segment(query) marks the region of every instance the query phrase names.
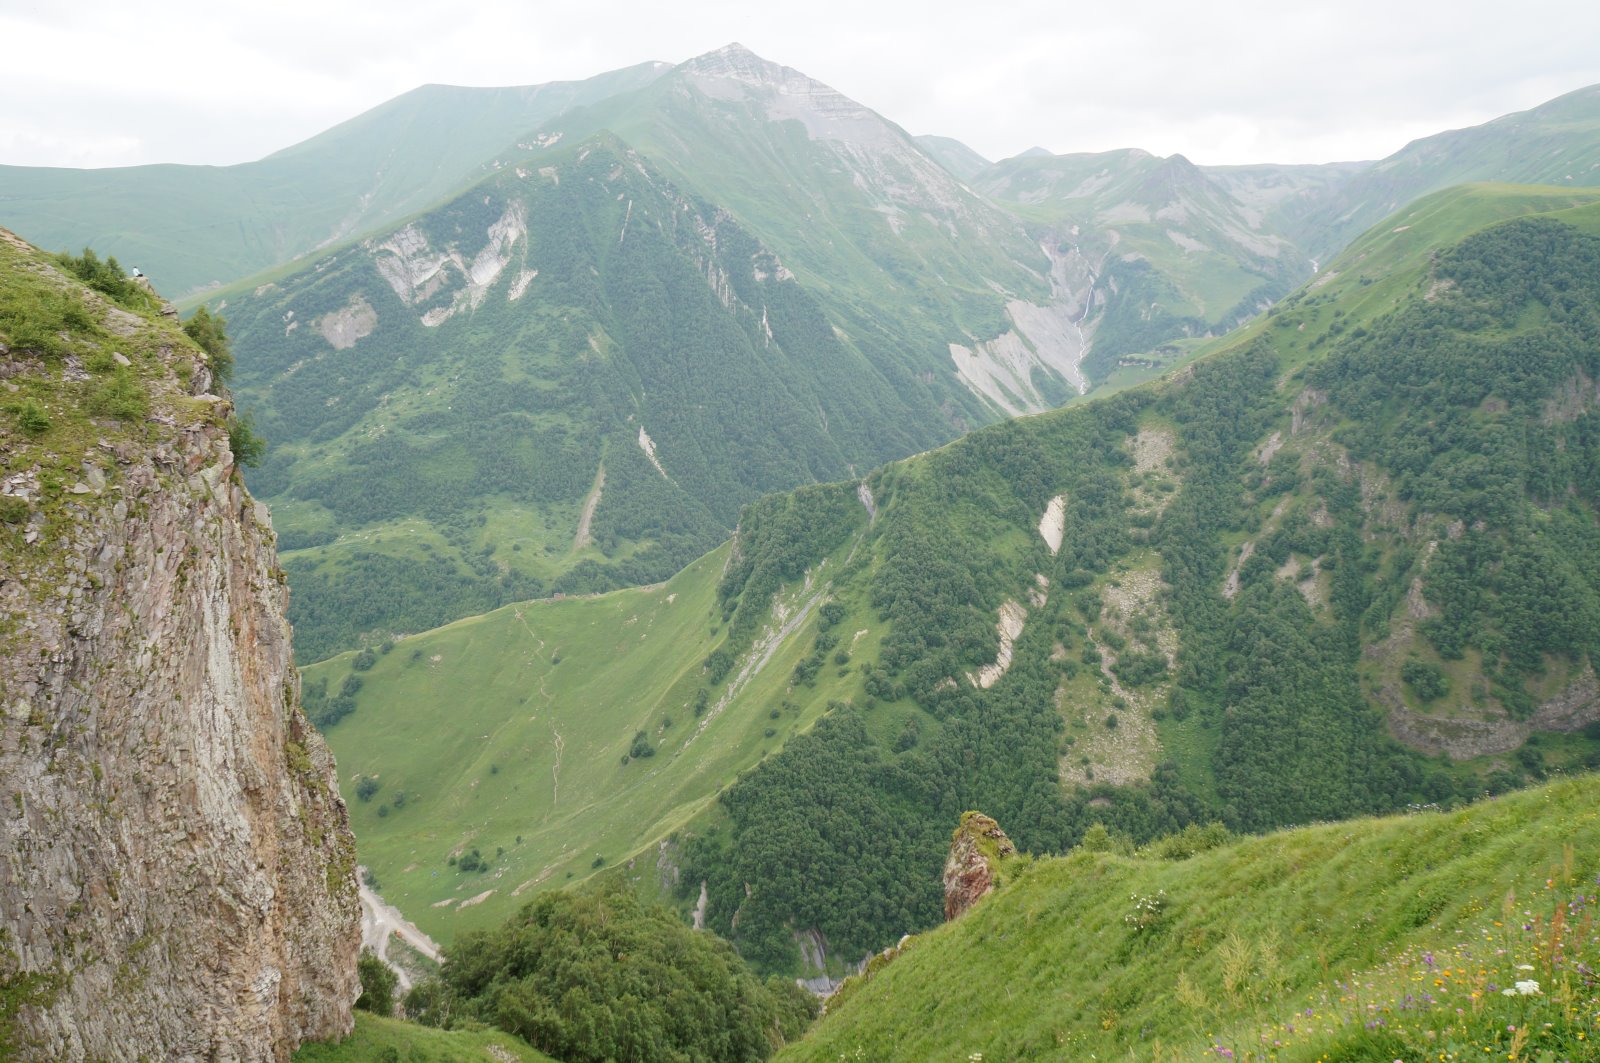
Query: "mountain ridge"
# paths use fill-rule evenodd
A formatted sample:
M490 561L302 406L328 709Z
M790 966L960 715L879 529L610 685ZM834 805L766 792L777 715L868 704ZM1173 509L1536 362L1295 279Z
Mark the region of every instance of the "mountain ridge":
M80 247L93 244L103 254L119 256L191 302L206 291L279 266L427 206L448 195L517 138L568 107L642 84L662 72L659 63L646 63L581 81L492 89L422 86L261 159L226 167L166 165L89 170L0 166L0 198L8 223L39 244ZM254 216L240 219L236 205L250 203Z

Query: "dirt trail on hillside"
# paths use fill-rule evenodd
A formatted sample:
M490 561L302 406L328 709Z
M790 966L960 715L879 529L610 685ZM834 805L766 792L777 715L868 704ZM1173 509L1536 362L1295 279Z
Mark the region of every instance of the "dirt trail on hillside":
M603 462L599 466L594 483L584 503L579 523L572 547L573 552L577 552L592 542L591 531L591 523L601 498L605 481L605 470Z
M551 727L553 739L554 759L552 766L552 811L559 800L559 774L564 747L564 740L552 722Z

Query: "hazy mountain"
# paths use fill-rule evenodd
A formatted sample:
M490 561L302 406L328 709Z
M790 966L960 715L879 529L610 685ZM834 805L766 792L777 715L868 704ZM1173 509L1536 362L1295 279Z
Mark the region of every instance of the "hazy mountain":
M1073 323L1072 296L1060 289L1057 264L1012 216L984 199L927 156L899 126L798 71L768 61L735 44L689 61L639 92L572 113L547 128L572 136L603 128L614 132L662 168L675 182L728 210L747 229L772 248L818 298L833 326L884 371L926 387L947 409L948 423L961 428L1005 414L1051 407L1085 387L1077 366L1084 349Z
M1323 164L1293 165L1268 164L1201 167L1202 172L1236 201L1252 224L1263 225L1294 240L1303 253L1310 253L1301 243L1308 235L1306 217L1318 210L1355 176L1376 165L1370 162L1343 162Z
M666 64L647 63L580 81L505 88L420 87L302 142L257 161L227 167L163 165L88 170L0 166L0 213L17 232L40 246L77 250L87 245L143 270L167 291L181 295L230 282L336 243L428 206L453 191L520 135L566 110L645 84L667 69Z
M768 491L837 478L942 441L954 431L927 386L876 364L834 331L811 287L725 213L677 189L614 138L602 136L519 159L456 199L401 227L318 259L309 267L225 300L240 361L239 398L275 446L251 482L275 506L295 587L294 616L301 653L311 661L348 645L363 630L411 631L523 597L659 581L725 538L744 503Z
M1312 271L1306 257L1267 221L1264 211L1246 205L1180 155L1162 159L1135 149L1096 154L1059 156L1027 154L994 165L974 178L974 187L1028 219L1046 240L1057 243L1061 257L1078 263L1086 290L1079 300L1086 308L1079 326L1093 338L1085 372L1100 381L1124 358L1142 355L1178 338L1220 334L1254 316Z
M920 152L903 131L827 88L734 46L683 64L643 89L573 113L504 152L492 177L405 226L311 260L302 270L232 289L216 303L231 319L241 360L240 395L276 446L253 482L277 507L296 587L295 620L308 659L346 647L363 630L413 631L519 598L661 580L728 534L742 505L764 492L839 477L936 444L1000 414L1051 406L1079 392L1082 341L1060 296L1066 264L1052 264L1013 217L988 204ZM615 130L645 141L646 149L616 141Z
M961 180L970 181L978 172L993 164L961 141L952 138L934 135L921 135L913 139L923 151Z
M1312 254L1324 260L1365 229L1424 194L1462 183L1492 181L1572 187L1600 186L1600 84L1569 93L1526 111L1510 114L1478 126L1444 132L1412 142L1395 154L1352 175L1349 181L1335 187L1320 208L1284 223L1286 231Z

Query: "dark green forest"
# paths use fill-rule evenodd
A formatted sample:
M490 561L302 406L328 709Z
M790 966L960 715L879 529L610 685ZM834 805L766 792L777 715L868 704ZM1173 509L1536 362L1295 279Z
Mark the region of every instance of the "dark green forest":
M669 908L646 906L628 887L614 886L543 894L495 931L470 934L453 945L437 979L423 982L405 998L408 1014L427 1025L457 1028L483 1022L520 1036L534 1047L566 1063L757 1063L803 1032L817 1009L810 994L784 979L758 980L723 940L691 930Z

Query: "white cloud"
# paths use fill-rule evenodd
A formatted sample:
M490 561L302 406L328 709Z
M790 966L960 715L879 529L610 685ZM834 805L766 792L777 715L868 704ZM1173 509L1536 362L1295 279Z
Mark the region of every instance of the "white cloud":
M385 3L282 0L270 5L219 5L212 0L76 1L70 4L0 0L0 40L7 41L7 62L0 71L0 164L106 165L161 161L228 163L261 157L422 83L523 84L582 77L651 59L679 61L734 40L829 83L911 130L957 137L994 159L1038 143L1060 152L1135 146L1209 163L1379 157L1428 132L1482 121L1600 80L1600 6L1529 0L1512 9L1478 0L1351 0L1293 5L1257 0L1205 5L1167 0L1092 5L1030 0L999 5L819 0L795 5L526 2L478 0L468 6L416 0Z

